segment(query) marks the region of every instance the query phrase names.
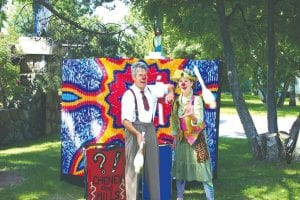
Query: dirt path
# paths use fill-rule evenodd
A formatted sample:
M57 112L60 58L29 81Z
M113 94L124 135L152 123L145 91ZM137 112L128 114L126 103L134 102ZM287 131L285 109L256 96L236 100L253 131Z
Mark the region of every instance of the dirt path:
M6 187L14 185L23 181L23 177L19 175L15 172L7 171L0 171L0 189Z
M246 138L246 136L243 128L238 115L220 115L219 132L219 136L231 137L236 138ZM265 116L252 116L254 122L257 130L258 134L268 132L267 117ZM281 131L289 132L290 129L297 116L293 117L278 117L278 130Z

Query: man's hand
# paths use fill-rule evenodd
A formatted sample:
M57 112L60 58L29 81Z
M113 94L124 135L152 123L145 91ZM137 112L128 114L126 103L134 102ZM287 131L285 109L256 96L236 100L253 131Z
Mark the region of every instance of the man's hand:
M137 138L137 142L140 147L141 143L145 141L145 140L144 136L140 133L139 132L136 136Z
M170 93L166 95L165 99L167 103L172 103L174 99L174 95L175 97L174 93Z
M168 93L165 98L166 103L172 103L175 97L174 90L174 85L172 84L168 84Z
M173 151L176 147L177 141L177 137L175 135L172 145L172 146Z

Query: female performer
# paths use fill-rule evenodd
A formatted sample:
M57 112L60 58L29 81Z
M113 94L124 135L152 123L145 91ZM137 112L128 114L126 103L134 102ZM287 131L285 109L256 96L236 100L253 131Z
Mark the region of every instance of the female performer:
M205 131L203 102L201 97L193 94L193 85L197 78L192 74L182 70L176 70L172 79L173 81L178 82L178 86L180 89L180 93L173 103L172 118L172 133L175 139L173 145L175 149L175 155L172 170L172 175L176 178L177 196L177 200L183 200L184 189L186 181L193 181L193 180L202 182L208 200L214 200L214 189L212 179L212 170L211 161L206 141L206 136Z

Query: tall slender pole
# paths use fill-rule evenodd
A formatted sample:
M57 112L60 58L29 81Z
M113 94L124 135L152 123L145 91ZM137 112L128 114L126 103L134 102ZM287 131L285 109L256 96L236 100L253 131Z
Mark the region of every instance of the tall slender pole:
M153 41L154 49L155 52L161 52L162 54L162 23L160 18L155 17L154 24L154 37Z

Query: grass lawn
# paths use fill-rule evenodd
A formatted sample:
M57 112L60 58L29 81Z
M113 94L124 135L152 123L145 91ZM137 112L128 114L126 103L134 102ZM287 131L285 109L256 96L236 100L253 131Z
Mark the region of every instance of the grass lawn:
M267 115L267 108L258 97L250 94L244 94L244 99L245 97L246 104L249 110L252 115ZM221 99L220 110L221 114L237 114L237 112L233 102L231 93L222 93L221 95ZM297 106L296 107L292 107L288 106L288 100L287 98L282 108L277 108L277 111L278 117L291 116L295 117L296 120L296 118L300 112L300 101L297 102Z
M284 164L286 163L270 163L259 161L254 161L251 156L249 146L246 139L241 139L219 138L219 148L217 178L215 181L216 200L233 200L258 199L267 200L300 199L300 163ZM17 176L17 182L12 182L10 185L0 184L0 199L9 200L69 200L84 199L84 188L60 179L60 175L61 143L59 134L34 141L22 143L18 145L0 149L0 179L3 179L3 175L9 172ZM185 196L187 200L205 199L205 195L200 183L192 182L187 185ZM175 189L173 191L173 199L175 199Z

